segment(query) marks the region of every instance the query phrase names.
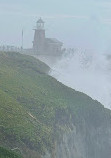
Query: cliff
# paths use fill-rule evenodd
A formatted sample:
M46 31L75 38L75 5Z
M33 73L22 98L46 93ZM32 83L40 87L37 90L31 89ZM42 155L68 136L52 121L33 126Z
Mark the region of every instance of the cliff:
M105 109L103 105L84 94L67 87L53 78L48 75L49 67L35 58L17 53L6 53L0 52L0 146L6 147L10 149L18 148L20 153L26 158L69 158L103 158L105 157L110 158L111 152L111 140L110 142L111 134L111 111L106 109Z

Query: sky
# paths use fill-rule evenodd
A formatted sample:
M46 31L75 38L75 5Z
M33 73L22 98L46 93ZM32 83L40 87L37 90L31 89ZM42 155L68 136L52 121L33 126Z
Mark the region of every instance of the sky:
M111 38L111 0L64 0L8 0L0 0L0 45L10 45L21 46L21 41L22 28L24 31L24 48L28 48L32 47L32 43L34 34L33 30L39 17L42 17L45 22L46 36L49 37L53 37L58 39L64 43L64 47L72 47L88 49L93 49L97 51L109 51L110 53L111 48L110 44Z

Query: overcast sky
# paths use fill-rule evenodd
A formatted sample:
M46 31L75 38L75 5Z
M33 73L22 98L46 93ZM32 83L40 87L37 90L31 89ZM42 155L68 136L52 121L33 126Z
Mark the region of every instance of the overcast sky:
M33 36L34 32L33 29L38 18L42 17L45 22L46 34L47 37L54 37L62 41L63 41L65 47L78 47L91 49L102 50L110 50L111 40L111 0L0 0L0 45L5 44L21 46L21 36L22 28L24 31L24 47L32 47Z

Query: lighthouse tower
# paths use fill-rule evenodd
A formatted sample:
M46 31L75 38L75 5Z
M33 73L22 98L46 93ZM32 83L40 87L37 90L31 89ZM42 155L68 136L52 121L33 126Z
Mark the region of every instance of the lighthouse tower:
M36 26L35 30L34 28L35 32L34 36L33 47L34 53L40 54L44 52L45 48L45 31L44 26L44 22L41 18L37 21Z
M37 27L33 30L35 31L34 34L33 46L33 50L34 54L38 55L47 56L45 55L52 56L60 56L62 53L62 45L64 44L55 38L46 38L45 35L44 22L41 18L37 21L36 26Z

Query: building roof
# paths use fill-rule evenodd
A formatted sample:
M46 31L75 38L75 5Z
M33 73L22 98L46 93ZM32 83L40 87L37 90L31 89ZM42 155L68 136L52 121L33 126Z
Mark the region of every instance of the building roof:
M60 45L64 44L55 38L46 38L46 41L49 43L56 44L60 44Z
M41 18L36 22L39 23L44 23L44 22Z

